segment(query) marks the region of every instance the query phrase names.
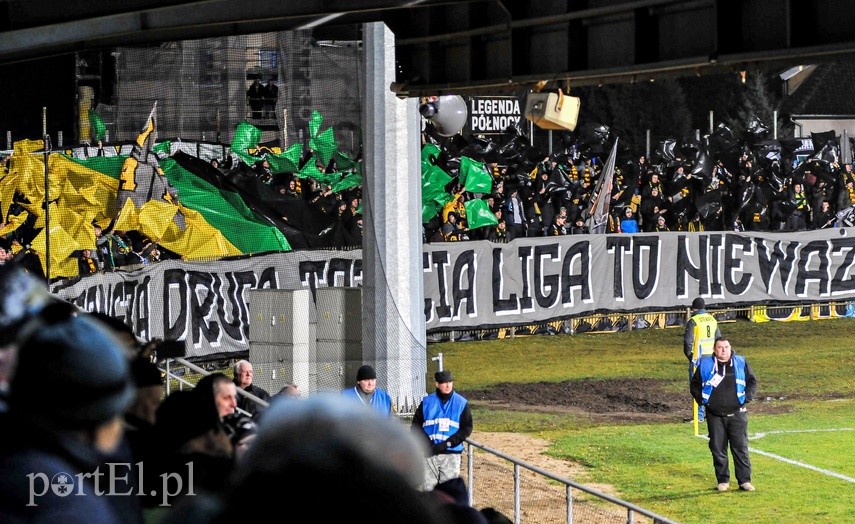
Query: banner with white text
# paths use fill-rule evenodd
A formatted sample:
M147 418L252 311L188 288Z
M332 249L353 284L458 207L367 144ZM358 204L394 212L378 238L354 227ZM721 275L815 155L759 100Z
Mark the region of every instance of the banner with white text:
M578 235L544 238L523 238L504 245L481 241L425 244L421 263L425 278L425 312L427 332L510 327L613 311L660 311L688 306L696 296L704 297L710 308L756 304L761 305L816 301L843 301L855 298L855 230L835 229L795 233L741 233L725 232L612 235ZM362 285L361 250L348 251L299 251L208 263L165 261L134 271L93 275L54 292L88 311L99 311L124 320L145 341L154 338L187 340L187 356L200 357L249 350L248 289L317 289L321 287L358 287Z
M425 310L427 331L442 329L486 328L528 324L601 312L661 310L688 306L695 297L704 297L709 307L821 300L846 300L855 297L855 239L846 228L795 233L734 233L730 232L588 235L519 239L507 245L476 241L425 245L422 264L425 277Z

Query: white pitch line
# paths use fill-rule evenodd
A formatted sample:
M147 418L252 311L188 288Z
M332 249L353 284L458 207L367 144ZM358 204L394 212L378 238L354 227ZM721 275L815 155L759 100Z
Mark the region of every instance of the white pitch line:
M855 479L830 470L820 468L798 461L797 461L750 447L749 446L749 451L794 465L818 472L830 476L844 480L851 483L855 483Z
M776 434L799 433L829 432L848 431L855 431L855 428L834 428L830 429L817 429L795 430L776 430L764 432L759 432L749 436L749 440L762 438L768 435Z
M824 469L808 464L754 448L749 447L749 452L754 453L778 460L786 463L814 471L822 474L840 479L851 483L855 483L855 478L850 477L833 471ZM768 433L787 433L821 431L849 431L854 429L848 428L843 428L839 430L803 430L781 431L765 432ZM697 435L702 439L709 440L708 436L702 435Z

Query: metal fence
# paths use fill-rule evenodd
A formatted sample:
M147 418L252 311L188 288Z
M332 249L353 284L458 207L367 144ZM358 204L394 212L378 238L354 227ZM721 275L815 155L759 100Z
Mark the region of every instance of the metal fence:
M564 522L568 524L597 523L643 523L668 524L674 521L628 502L554 474L468 438L463 462L466 472L470 495L470 504L479 508L492 507L506 515L513 516L514 523L553 523Z
M626 501L550 472L468 438L462 461L472 506L479 508L491 507L513 518L514 523L550 523L565 522L569 524L608 523L638 523L669 524L675 521ZM789 305L756 305L709 310L721 321L819 320L849 315L851 302L827 302ZM562 322L569 326L591 325L598 326L620 324L626 328L604 330L610 332L629 331L640 328L666 328L683 326L689 315L685 309L659 312L637 313L615 313L578 318ZM171 359L162 363L167 376L166 394L175 389L192 388L201 377L212 372L229 368L233 359L223 359L197 365L183 359ZM407 424L415 406L398 407L398 415L403 424ZM428 357L441 364L442 354L429 351ZM263 405L268 404L244 392L238 391ZM507 337L513 337L516 330L508 328ZM603 323L603 317L609 317L611 322Z
M513 515L514 523L546 523L565 522L569 524L578 523L644 523L648 522L668 524L673 521L628 502L559 476L467 438L467 451L464 455L462 463L465 470L472 505L479 508L492 507L506 515ZM226 368L228 362L210 363L204 368L181 358L163 360L162 369L166 376L165 394L169 395L174 390L192 389L201 377ZM268 403L238 388L238 393L265 407ZM397 413L402 423L408 425L412 412ZM243 415L252 416L248 413L241 411Z

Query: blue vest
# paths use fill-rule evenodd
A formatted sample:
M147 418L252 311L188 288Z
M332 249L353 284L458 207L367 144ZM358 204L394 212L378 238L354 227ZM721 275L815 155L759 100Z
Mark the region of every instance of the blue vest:
M380 388L376 388L368 405L376 411L384 415L389 415L391 412L391 397L386 391ZM343 390L342 394L347 397L352 397L364 403L363 398L357 390L358 386L354 386L354 387Z
M709 383L715 374L715 364L716 360L714 356L701 358L699 368L703 386L702 392L703 404L707 404L714 387ZM741 405L745 405L745 389L746 385L745 376L745 358L739 355L733 355L732 359L735 376L737 398Z
M436 393L426 396L422 401L422 413L424 418L423 429L434 445L444 441L459 430L459 421L468 401L456 392L452 392L451 398L443 405ZM448 451L460 453L464 450L462 442L456 446L447 449Z

